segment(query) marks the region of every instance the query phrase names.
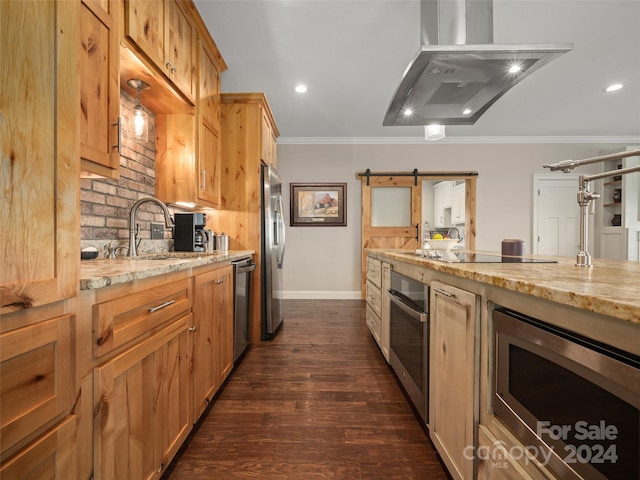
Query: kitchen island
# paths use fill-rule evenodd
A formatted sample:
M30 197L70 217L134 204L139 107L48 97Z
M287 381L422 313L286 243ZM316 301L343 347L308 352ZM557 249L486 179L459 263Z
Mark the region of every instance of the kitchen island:
M576 267L574 258L544 257L558 263L452 263L420 256L409 250L367 249L369 261L380 263L383 273L385 268L430 286L430 329L428 345L429 425L430 436L453 478L560 478L564 469L575 467L526 454L527 450L542 448L527 434L522 434L499 411L503 396L500 369L504 370L510 382L515 377L502 367L504 356L500 358L498 345L502 338L501 325L497 319L503 311L536 322L563 335L629 356L636 362L640 353L640 263L595 259L593 268ZM628 402L640 409L640 370L636 368L614 388L625 390ZM547 390L542 401L545 406L563 402L564 392ZM547 384L537 365L531 365L524 384L532 384L540 377L543 386ZM592 402L591 395L565 399L576 406ZM389 331L389 312L382 311L380 331ZM538 342L524 336L512 343L526 345ZM463 305L460 301L463 295L471 295L472 300ZM551 349L550 358L565 353ZM566 478L580 478L581 472ZM379 343L382 351L390 346ZM543 414L538 423L548 420ZM549 449L559 451L556 445Z

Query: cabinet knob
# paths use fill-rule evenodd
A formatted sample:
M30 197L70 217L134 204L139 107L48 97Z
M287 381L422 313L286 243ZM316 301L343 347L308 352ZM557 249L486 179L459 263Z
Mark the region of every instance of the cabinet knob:
M196 331L196 327L194 326L192 326L188 328L188 331L192 333L195 333Z
M172 65L173 64L169 61L167 61L166 64L165 63L167 69L171 69Z

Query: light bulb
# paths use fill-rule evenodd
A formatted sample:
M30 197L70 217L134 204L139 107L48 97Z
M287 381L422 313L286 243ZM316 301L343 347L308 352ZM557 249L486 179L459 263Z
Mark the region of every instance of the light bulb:
M134 139L145 144L148 140L148 117L146 113L141 105L136 105L134 108L135 113L134 114L133 124L134 128L133 135Z

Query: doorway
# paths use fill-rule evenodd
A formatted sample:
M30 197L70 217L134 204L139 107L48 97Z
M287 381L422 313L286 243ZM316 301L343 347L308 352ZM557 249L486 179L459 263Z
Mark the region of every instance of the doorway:
M577 201L578 181L579 175L566 174L561 177L554 175L534 175L533 202L534 210L532 246L534 254L559 256L575 256L579 248L579 219L580 211ZM593 226L589 229L591 240L593 237ZM593 223L593 216L590 216L590 223Z
M414 250L420 247L422 239L422 180L426 178L433 180L464 180L465 212L465 249L475 249L475 226L476 184L477 172L420 172L416 170L412 172L372 172L368 170L355 175L361 182L362 201L361 262L361 297L366 299L366 249L371 248L400 249Z

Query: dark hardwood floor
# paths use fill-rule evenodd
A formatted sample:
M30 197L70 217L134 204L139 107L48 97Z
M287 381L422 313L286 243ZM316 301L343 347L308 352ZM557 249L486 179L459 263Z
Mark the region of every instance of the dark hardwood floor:
M329 478L350 480L395 479L448 479L431 443L415 416L365 324L364 303L359 301L331 301L289 300L285 302L285 323L274 340L252 347L233 374L189 441L165 475L165 479L178 480L247 479L293 479L308 480Z

